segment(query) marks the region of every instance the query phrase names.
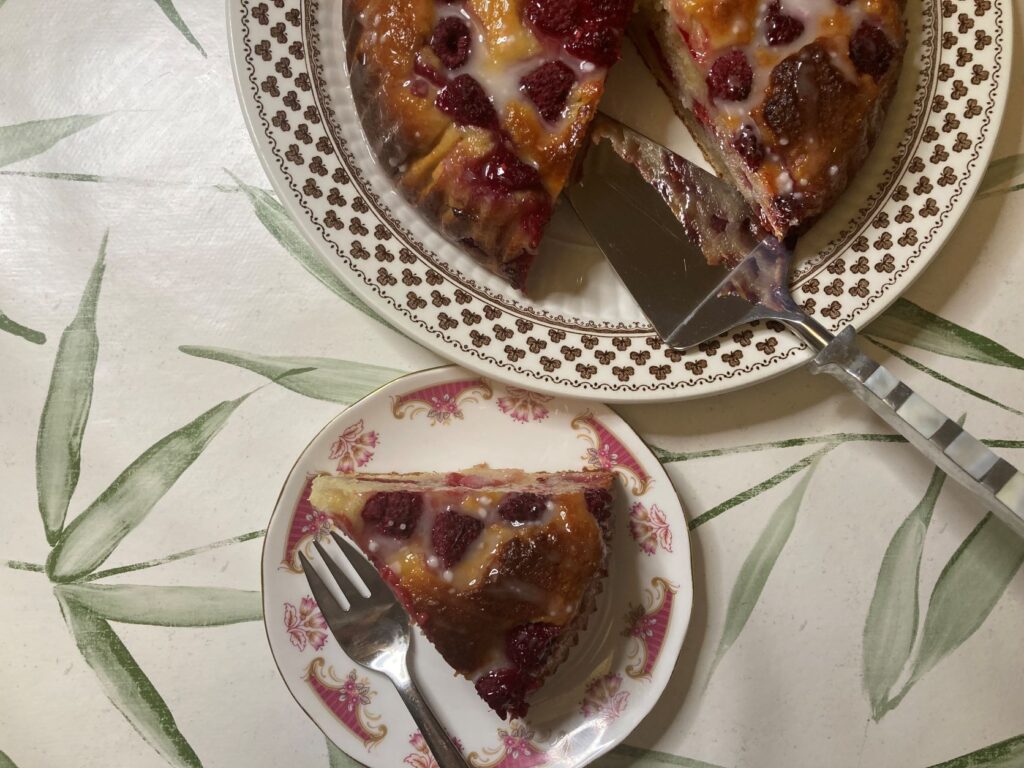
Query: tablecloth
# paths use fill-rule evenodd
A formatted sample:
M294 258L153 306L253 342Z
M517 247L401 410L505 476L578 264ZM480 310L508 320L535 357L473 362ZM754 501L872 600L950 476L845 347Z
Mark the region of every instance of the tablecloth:
M0 1L0 372L0 766L351 766L297 707L278 678L260 621L259 562L263 530L285 475L312 435L343 406L394 375L438 364L439 358L350 306L305 270L299 233L269 229L246 190L268 187L245 129L231 80L223 4L212 0L113 0L106 2ZM801 370L749 389L695 402L619 409L663 461L687 511L696 603L682 656L662 701L625 743L596 764L601 768L624 766L1024 766L1024 545L831 381ZM1024 216L1024 102L1013 92L982 191L925 275L865 333L870 351L1013 462L1024 465L1024 258L1019 217ZM317 386L287 388L269 378L297 360L320 375ZM1021 0L1017 0L1015 72L1022 71ZM76 567L56 573L46 565L59 559Z

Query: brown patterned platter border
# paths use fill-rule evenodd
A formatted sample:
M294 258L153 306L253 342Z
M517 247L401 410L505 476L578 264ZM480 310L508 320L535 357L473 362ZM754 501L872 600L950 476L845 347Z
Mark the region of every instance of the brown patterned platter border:
M227 0L232 58L242 106L258 153L282 203L331 267L367 302L410 335L445 356L488 375L533 389L609 401L675 400L724 392L775 375L806 361L808 354L778 323L752 323L682 352L667 348L630 312L614 322L577 316L550 302L533 301L489 281L461 251L443 241L405 207L373 167L347 95L328 83L342 58L326 46L337 45L340 0ZM1010 9L1007 0L921 0L908 4L910 47L886 131L866 166L842 200L803 240L793 281L797 300L827 327L862 326L891 303L927 265L963 213L980 179L993 145L1009 87Z

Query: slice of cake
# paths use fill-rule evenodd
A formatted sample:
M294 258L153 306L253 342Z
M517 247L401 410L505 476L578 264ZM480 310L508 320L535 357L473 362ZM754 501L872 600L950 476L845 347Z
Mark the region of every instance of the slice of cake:
M799 231L829 207L864 161L879 131L897 81L906 42L901 0L640 0L629 34L710 162L758 209L764 224L780 238Z
M348 60L355 103L366 134L384 168L395 178L400 191L449 238L465 245L488 268L522 289L557 196L565 185L603 91L606 69L618 59L621 39L634 0L344 0Z
M309 497L313 506L331 518L354 540L394 590L414 621L457 673L473 681L480 697L501 717L522 717L528 710L526 698L562 662L593 609L607 567L613 476L606 471L535 473L479 467L457 473L361 474L317 477Z

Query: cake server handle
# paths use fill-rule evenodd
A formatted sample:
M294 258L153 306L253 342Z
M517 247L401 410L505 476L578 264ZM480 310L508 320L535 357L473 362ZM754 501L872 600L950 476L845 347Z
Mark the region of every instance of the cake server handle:
M409 711L440 768L469 768L460 750L434 715L429 705L418 689L406 668L397 674L388 674Z
M810 364L812 373L828 373L844 384L879 416L950 477L972 492L998 517L1019 535L1024 536L1024 475L932 405L887 369L863 353L856 343L856 331L849 325L835 337L807 315L800 313L799 317L779 317L818 353Z

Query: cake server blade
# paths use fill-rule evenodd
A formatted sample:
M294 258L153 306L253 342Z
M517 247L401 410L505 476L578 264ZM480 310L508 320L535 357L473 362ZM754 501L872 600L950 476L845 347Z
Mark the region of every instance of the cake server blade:
M567 192L571 204L660 337L673 348L691 346L751 320L779 320L791 329L815 353L810 370L832 374L943 471L976 495L1011 529L1024 537L1024 476L887 370L858 349L854 327L846 326L835 336L797 305L788 291L792 252L773 236L761 230L749 208L729 185L652 141L606 119L595 126L595 139L583 161L580 180Z
M568 198L587 229L661 338L673 346L691 346L742 323L751 307L748 301L728 296L710 303L704 301L728 274L728 269L709 264L702 252L656 190L632 164L622 159L608 141L601 141L589 149L584 159L581 180L568 189Z

